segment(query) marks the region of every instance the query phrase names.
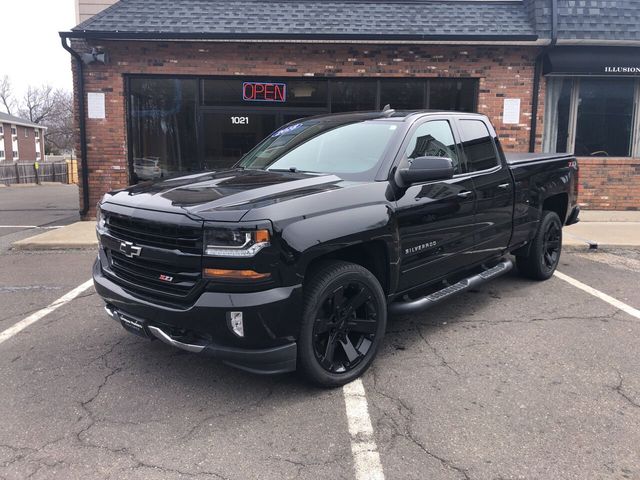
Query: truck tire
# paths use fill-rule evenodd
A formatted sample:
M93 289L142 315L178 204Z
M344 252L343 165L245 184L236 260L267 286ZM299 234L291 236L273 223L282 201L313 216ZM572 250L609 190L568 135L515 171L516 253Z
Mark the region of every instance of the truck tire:
M516 256L516 263L520 273L529 278L537 280L547 280L553 275L559 262L562 246L562 224L558 215L552 211L543 211L542 217L538 231L531 244L527 256Z
M312 274L305 286L303 315L298 343L298 371L307 379L318 386L327 387L338 387L350 382L364 373L371 364L375 357L385 332L387 317L387 306L384 292L377 279L369 270L359 265L342 261L331 261L324 264Z

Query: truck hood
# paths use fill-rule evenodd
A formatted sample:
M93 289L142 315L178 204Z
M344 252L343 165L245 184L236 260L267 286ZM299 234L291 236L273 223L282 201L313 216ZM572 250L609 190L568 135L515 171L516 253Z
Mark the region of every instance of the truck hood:
M187 214L191 217L204 220L231 221L239 221L251 209L258 205L281 202L287 199L310 195L337 188L336 184L342 181L338 176L326 174L309 174L297 172L275 172L260 170L248 170L235 169L190 175L153 183L144 183L107 194L105 202L138 209Z

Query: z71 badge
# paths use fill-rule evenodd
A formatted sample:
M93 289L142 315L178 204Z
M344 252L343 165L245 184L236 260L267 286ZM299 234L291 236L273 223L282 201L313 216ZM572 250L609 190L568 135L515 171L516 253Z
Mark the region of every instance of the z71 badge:
M433 241L429 242L405 249L405 255L413 254L421 252L429 248L435 247L438 243L436 241Z

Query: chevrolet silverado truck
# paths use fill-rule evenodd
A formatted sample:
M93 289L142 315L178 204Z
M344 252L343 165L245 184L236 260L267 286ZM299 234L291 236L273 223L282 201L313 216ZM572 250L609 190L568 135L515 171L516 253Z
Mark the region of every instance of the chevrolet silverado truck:
M414 314L509 271L516 263L519 273L536 280L550 279L560 259L563 226L578 222L578 167L575 157L564 154L505 154L490 122L485 116L450 111L386 111L327 115L295 121L274 132L243 157L235 167L142 184L106 194L98 206L99 255L92 271L96 289L106 303L106 312L128 331L191 352L211 355L232 366L256 373L278 373L298 370L308 379L321 386L339 386L357 378L371 365L384 337L388 315Z

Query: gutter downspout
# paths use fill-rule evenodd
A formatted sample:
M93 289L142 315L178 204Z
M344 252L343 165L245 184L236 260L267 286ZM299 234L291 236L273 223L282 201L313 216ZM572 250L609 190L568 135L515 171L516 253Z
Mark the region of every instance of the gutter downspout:
M81 56L68 45L67 41L68 35L61 32L60 34L62 46L65 50L69 52L76 61L78 72L78 95L80 142L80 154L82 178L83 202L82 208L79 212L81 217L85 217L89 210L89 180L87 156L86 121L85 95L84 69L84 65Z
M546 54L556 46L558 38L558 25L557 4L557 0L551 0L551 41L537 56L535 61L533 87L532 110L531 126L529 144L529 152L533 153L535 151L537 124L537 117L539 102L539 91L542 73L543 61Z

